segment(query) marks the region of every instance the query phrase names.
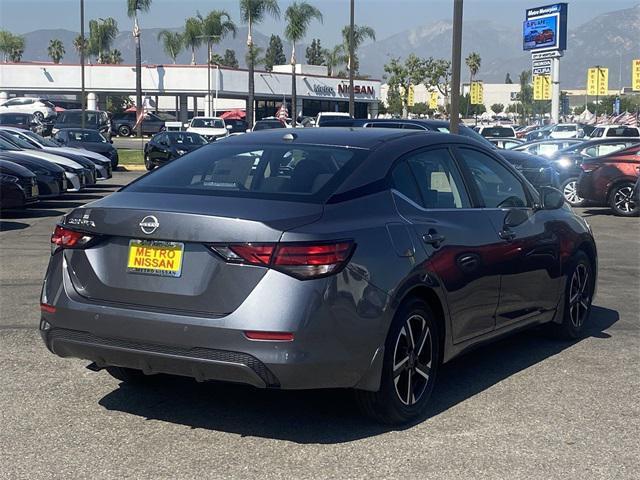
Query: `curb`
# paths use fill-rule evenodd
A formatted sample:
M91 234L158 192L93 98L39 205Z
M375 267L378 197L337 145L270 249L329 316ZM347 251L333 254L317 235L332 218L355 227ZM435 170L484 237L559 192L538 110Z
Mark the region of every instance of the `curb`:
M126 165L119 165L117 169L117 171L146 171L146 169L144 165L128 165L124 164Z

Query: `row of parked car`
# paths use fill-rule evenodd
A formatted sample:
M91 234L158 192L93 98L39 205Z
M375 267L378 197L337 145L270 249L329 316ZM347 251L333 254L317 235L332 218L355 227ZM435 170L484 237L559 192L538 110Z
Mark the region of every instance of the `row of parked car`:
M33 131L14 127L0 126L0 208L4 209L25 207L36 203L41 199L58 197L69 192L78 192L101 181L111 178L113 170L118 164L117 152L109 142L96 131L87 129L65 129L57 132L58 139L65 138L64 142L45 138ZM101 150L108 145L115 154L104 154L94 150Z

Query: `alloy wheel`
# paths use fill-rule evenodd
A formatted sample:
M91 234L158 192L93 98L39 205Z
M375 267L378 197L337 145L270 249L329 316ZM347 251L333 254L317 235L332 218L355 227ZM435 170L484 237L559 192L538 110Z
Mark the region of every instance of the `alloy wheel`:
M571 278L570 288L569 309L570 319L575 328L580 328L584 322L590 306L591 298L591 293L589 287L590 280L588 270L585 264L579 263L576 267Z
M563 190L563 194L568 203L572 205L581 203L584 199L577 194L577 180L571 180L565 184Z
M431 331L424 317L416 314L409 317L398 333L393 354L393 378L396 394L402 403L409 406L416 404L425 392L430 378L433 358L433 340Z
M616 209L623 213L628 214L634 212L637 208L636 202L633 196L633 186L624 186L617 189L614 193L613 202Z

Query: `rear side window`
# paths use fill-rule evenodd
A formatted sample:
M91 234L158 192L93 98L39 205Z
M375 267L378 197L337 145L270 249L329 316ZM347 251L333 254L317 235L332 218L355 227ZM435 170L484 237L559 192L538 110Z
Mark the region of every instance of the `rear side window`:
M163 167L125 188L126 191L229 196L323 203L367 155L367 150L350 148L330 147L311 145L233 145L214 144L204 147Z
M513 129L509 127L486 127L482 129L481 135L485 137L497 137L501 138L516 137Z
M595 128L591 133L590 137L593 138L602 137L604 132L604 129L602 128Z
M626 127L619 127L613 128L612 126L607 132L606 137L636 137L640 135L638 129L634 128Z
M475 150L460 147L459 152L483 200L485 207L492 208L526 207L530 204L522 183L515 174L490 156Z

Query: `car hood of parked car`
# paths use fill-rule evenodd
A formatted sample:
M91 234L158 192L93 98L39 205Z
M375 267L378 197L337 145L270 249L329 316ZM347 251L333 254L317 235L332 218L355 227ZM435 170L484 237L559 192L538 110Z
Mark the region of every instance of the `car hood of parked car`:
M105 154L111 151L115 148L112 144L108 143L100 142L79 142L75 143L71 143L69 146L75 150L86 151L101 154Z

